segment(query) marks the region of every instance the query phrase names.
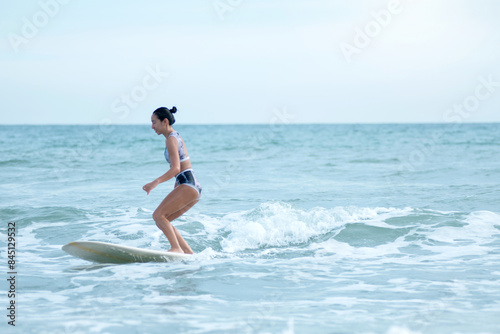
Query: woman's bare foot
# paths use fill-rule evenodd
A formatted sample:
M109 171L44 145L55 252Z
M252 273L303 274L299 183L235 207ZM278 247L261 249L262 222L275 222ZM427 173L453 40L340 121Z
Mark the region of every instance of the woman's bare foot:
M171 248L168 252L178 253L182 253L183 255L184 251L180 248Z

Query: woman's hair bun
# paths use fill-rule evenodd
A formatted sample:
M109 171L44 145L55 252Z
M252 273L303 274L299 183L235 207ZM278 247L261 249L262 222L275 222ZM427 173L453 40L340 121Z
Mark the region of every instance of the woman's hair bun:
M173 115L177 110L177 108L175 106L171 109L169 109L165 107L161 107L157 109L152 113L155 114L162 123L166 118L171 126L172 125L175 123L175 119Z

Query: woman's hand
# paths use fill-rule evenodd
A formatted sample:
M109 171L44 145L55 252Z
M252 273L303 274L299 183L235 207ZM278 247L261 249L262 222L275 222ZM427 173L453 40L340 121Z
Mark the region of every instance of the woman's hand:
M143 190L147 192L147 196L154 188L156 188L159 183L157 180L155 180L143 186Z

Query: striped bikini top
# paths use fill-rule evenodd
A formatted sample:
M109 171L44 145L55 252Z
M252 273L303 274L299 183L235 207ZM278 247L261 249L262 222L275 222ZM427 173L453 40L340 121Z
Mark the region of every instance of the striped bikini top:
M173 131L175 132L170 133L167 139L171 136L173 136L177 139L178 143L178 151L181 163L190 159L186 154L184 146L183 141L180 135L177 131ZM165 148L164 154L165 158L170 165L170 159L168 151L168 148Z

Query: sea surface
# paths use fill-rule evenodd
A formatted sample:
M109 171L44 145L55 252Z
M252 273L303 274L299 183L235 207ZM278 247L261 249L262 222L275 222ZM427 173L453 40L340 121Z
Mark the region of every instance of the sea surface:
M97 265L63 253L60 246L75 240L102 241L157 250L169 250L169 243L152 220L153 211L173 187L173 179L155 188L148 197L141 187L166 172L168 166L163 156L164 140L145 125L122 126L0 126L0 251L2 263L0 293L0 333L382 333L392 334L437 333L500 333L500 124L326 125L174 125L182 135L188 148L195 173L203 187L202 201L174 223L196 253L188 262ZM8 268L8 226L15 222L15 266ZM9 304L15 301L15 327L8 324ZM11 273L15 272L15 297L9 297Z

